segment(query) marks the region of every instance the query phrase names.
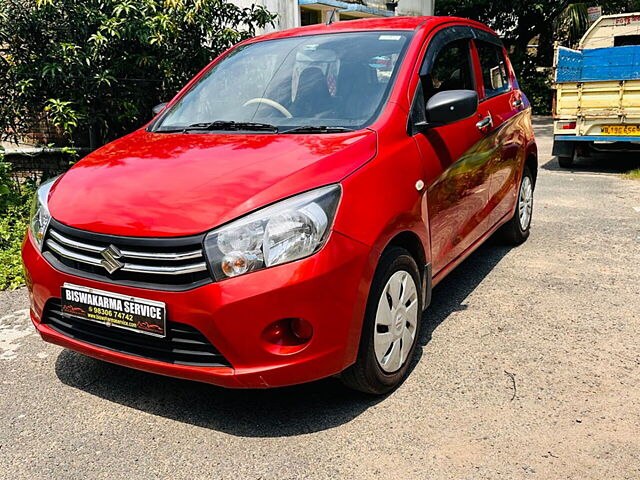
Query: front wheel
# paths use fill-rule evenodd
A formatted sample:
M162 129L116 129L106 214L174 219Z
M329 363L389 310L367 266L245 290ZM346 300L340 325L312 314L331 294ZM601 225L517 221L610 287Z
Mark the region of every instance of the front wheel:
M498 232L499 237L507 243L514 245L518 245L526 241L530 234L530 230L533 211L533 204L534 182L532 173L526 165L522 177L520 184L516 208L514 215L506 224L502 226Z
M358 356L355 363L341 374L341 381L349 387L366 393L377 394L387 393L400 384L406 375L416 346L422 312L421 282L417 266L414 260L406 250L394 247L383 253L371 287L364 320Z

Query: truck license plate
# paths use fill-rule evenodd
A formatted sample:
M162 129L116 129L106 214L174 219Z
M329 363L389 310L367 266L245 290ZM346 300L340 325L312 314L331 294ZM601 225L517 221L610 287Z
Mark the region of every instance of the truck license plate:
M606 125L601 127L601 135L620 136L640 136L640 125Z

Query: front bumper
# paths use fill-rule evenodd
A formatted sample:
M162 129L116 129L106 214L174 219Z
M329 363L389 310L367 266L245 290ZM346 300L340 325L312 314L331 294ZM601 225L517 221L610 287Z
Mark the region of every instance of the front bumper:
M30 295L32 321L44 340L102 360L154 373L200 381L233 388L261 388L290 385L312 381L339 373L355 361L369 288L378 256L372 249L337 232L333 232L321 252L305 259L185 291L171 292L129 287L82 278L56 270L46 261L27 236L23 245L23 255ZM158 361L122 353L79 341L58 332L42 321L43 310L48 300L60 297L60 289L65 282L137 297L166 302L168 320L190 325L201 331L233 367L196 367ZM261 336L265 328L277 320L301 317L312 324L314 333L310 342L299 352L287 354L275 353Z

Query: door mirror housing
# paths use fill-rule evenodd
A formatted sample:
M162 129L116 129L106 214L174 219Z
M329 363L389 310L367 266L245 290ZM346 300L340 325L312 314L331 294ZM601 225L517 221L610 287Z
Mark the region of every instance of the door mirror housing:
M425 107L426 118L424 122L420 122L417 126L421 128L430 128L442 126L466 119L477 113L479 101L477 92L472 90L450 90L437 93L428 100Z
M155 116L157 115L167 106L168 102L163 102L165 103L161 103L153 107L152 110L153 116Z

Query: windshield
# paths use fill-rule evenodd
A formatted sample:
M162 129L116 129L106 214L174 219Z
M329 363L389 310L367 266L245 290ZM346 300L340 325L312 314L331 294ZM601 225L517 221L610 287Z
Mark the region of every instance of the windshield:
M354 129L366 126L377 116L389 92L402 56L410 38L410 32L379 32L356 32L285 38L248 44L237 48L210 69L153 127L154 132L175 131L189 126L198 127L208 126L210 130L221 129L225 122L245 125L250 130L252 125L278 127L273 130L283 132L290 128L322 126Z

